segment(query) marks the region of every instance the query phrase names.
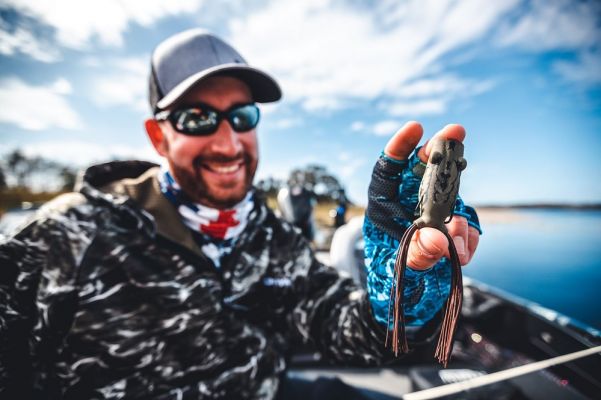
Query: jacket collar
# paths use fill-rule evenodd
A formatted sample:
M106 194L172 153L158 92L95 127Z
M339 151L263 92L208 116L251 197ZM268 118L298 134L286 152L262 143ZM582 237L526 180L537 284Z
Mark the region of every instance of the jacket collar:
M110 207L117 207L119 211L134 215L137 219L142 221L151 234L158 234L187 248L198 255L202 255L202 251L194 239L190 230L184 225L178 212L174 206L161 192L158 177L161 168L156 164L142 161L115 161L93 166L87 169L78 183L77 188L87 197L98 201L110 203ZM254 196L257 204L255 208L256 215L250 217L249 225L261 226L267 214L267 209L260 196ZM249 239L248 234L243 233L240 238L243 242Z

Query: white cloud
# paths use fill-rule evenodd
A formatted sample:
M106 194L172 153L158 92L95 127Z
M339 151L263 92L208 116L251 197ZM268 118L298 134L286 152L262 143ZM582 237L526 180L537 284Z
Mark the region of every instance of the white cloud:
M97 43L117 46L122 44L125 32L132 23L147 27L166 16L183 14L193 16L204 22L223 19L228 14L229 39L252 63L273 73L284 87L285 99L309 111L338 110L349 108L361 101L378 98L401 105L391 107L394 116L400 115L398 110L415 110L415 116L439 114L448 110L453 101L475 96L493 87L494 83L452 74L450 70L466 63L472 55L473 45L489 45L491 36L501 46L518 46L535 51L551 49L583 49L594 45L599 40L598 5L591 1L574 3L563 0L553 2L514 0L495 2L480 0L410 0L403 2L388 0L370 3L333 0L288 1L260 0L250 5L227 0L220 8L201 0L148 1L124 0L89 1L63 0L48 2L32 0L4 0L4 4L54 30L56 41L63 46L82 49ZM148 59L144 57L113 60L114 73L105 73L93 80L94 101L101 106L126 105L138 111L146 110L146 80ZM18 27L11 34L3 24L0 28L0 53L10 55L20 51L42 61L55 61L59 54L24 27ZM583 55L580 64L556 63L555 70L572 80L584 80L575 76L591 76L593 63ZM87 58L86 65L106 67L106 60Z
M554 70L566 80L580 83L597 85L601 83L601 51L595 52L587 52L580 54L577 60L572 62L568 61L557 61L553 66Z
M583 1L575 2L567 0L558 0L551 2L540 0L535 0L527 4L527 8L514 23L506 23L499 31L497 43L502 46L510 46L519 47L528 51L541 52L559 50L572 53L563 59L552 62L552 70L568 81L588 85L595 85L601 83L601 3L594 1ZM571 59L572 54L576 60Z
M0 118L0 122L12 124L27 130L41 130L54 127L69 129L80 129L82 125L80 118L64 97L71 91L71 86L67 80L62 78L49 85L41 86L32 86L17 78L5 78L0 81Z
M491 80L476 81L464 79L448 75L440 75L435 78L426 78L411 82L404 86L398 91L396 100L387 102L385 108L393 116L417 117L427 115L431 115L442 114L448 111L451 103L459 99L472 97L485 92L491 89L495 86L495 82Z
M59 53L53 46L42 39L37 38L26 28L22 26L17 26L11 31L6 23L0 19L0 54L7 56L11 56L19 52L26 54L36 60L48 63L58 61L60 57Z
M337 157L340 162L347 162L353 159L353 154L349 152L345 151L340 151L339 153L338 151Z
M399 121L393 120L385 120L375 124L372 128L372 132L377 136L391 136L399 130L402 125Z
M260 108L261 116L270 115L277 113L281 106L281 103L262 103L258 104L259 108Z
M288 177L290 170L295 167L291 162L287 163L281 163L271 162L269 163L260 163L255 177L255 182L266 179L271 178L286 181Z
M356 132L360 132L365 130L366 129L366 125L364 122L360 121L355 121L351 124L350 129L351 131Z
M427 48L415 55L424 63L434 63L441 60L443 56L454 50L458 50L465 46L485 37L507 13L519 4L520 0L507 0L494 2L483 0L472 0L456 1L448 0L444 2L433 0L427 2L427 30L422 29L416 34L429 34L429 42ZM417 23L422 23L418 19Z
M63 78L59 78L50 86L51 90L60 95L66 95L72 93L72 88L71 84L67 80Z
M271 123L271 126L277 129L283 129L281 130L287 129L301 125L304 121L300 118L284 118L276 120L275 121Z
M102 107L126 106L136 111L143 112L149 112L149 107L147 99L147 79L149 66L147 57L128 57L126 58L105 60L101 63L91 57L84 60L85 64L95 69L102 71L102 75L99 75L91 79L92 83L92 89L90 92L90 99L98 105ZM111 72L105 72L108 68Z
M477 81L465 79L450 75L444 75L440 74L434 78L429 77L410 82L403 86L397 91L396 96L400 98L410 98L430 96L437 96L456 97L477 95L490 89L494 86L494 82L490 80L482 81Z
M92 98L98 105L103 107L118 106L125 105L137 111L145 112L149 112L150 108L146 98L147 85L145 83L143 78L139 76L134 76L130 79L126 76L121 76L113 75L113 76L101 78L95 81L95 90Z
M383 2L362 8L334 1L273 2L244 18L236 19L230 24L231 40L242 52L253 56L251 62L273 72L280 80L288 100L301 104L307 110L339 109L351 106L357 101L379 97L398 98L406 86L435 72L444 72L444 56L483 38L506 13L516 4L517 0L500 2L464 1L433 1L413 0L408 2ZM479 84L472 80L463 80L466 85ZM426 86L421 95L432 95ZM386 28L381 27L384 16Z
M13 8L21 13L55 29L57 41L64 46L77 49L85 48L94 38L104 45L120 46L123 42L123 34L131 22L144 26L149 26L158 19L183 13L189 14L197 11L203 4L203 0L172 0L168 2L159 0L114 0L92 1L66 0L43 1L33 0L3 0L4 6Z
M541 0L535 0L529 3L530 8L523 12L514 24L506 24L500 31L498 37L498 43L503 46L519 46L529 50L541 51L554 50L577 50L597 45L601 37L601 26L599 18L601 7L598 2L592 1L577 2L566 0L547 1Z
M317 111L326 109L327 110L333 110L342 109L344 104L341 100L334 97L309 97L304 100L302 104L303 108L308 111Z
M417 116L441 114L447 111L448 101L443 99L428 99L426 100L402 101L394 102L387 107L388 111L391 115L398 116L417 117Z
M335 165L333 171L337 176L339 178L343 180L349 180L353 178L356 174L366 163L366 159L355 154L345 152L341 152L338 156L338 161Z
M101 146L95 143L78 140L55 142L38 142L21 146L21 150L28 156L40 156L44 158L60 162L67 165L72 165L81 167L93 164L93 163L115 159L139 159L160 162L161 159L150 145L142 147L133 147L122 145L108 145Z
M113 59L112 64L121 70L142 76L146 76L149 72L150 65L149 64L149 57L145 55L146 56L133 57L129 57L118 59Z

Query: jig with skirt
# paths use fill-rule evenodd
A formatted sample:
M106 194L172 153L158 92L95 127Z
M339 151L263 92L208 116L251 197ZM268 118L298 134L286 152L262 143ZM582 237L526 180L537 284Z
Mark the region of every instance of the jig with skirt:
M417 206L420 215L405 232L401 240L395 262L394 283L391 289L390 301L395 303L389 307L389 323L391 311L393 320L392 341L392 349L395 354L409 352L405 329L405 320L403 308L403 278L407 263L408 251L412 236L419 229L426 227L438 229L447 237L452 271L450 293L445 305L444 314L435 356L444 367L448 365L453 343L453 338L461 308L463 296L463 289L461 267L454 243L445 225L451 220L459 188L461 170L466 169L467 163L463 157L464 147L460 141L436 139L432 144L430 155L419 189L419 201ZM388 333L385 340L388 346Z

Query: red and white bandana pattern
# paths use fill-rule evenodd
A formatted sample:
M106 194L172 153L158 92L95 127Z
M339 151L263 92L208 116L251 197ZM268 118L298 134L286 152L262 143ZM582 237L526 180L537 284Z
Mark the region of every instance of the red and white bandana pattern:
M182 217L184 224L190 228L216 239L226 240L235 238L243 231L246 226L248 221L248 217L254 206L252 199L252 194L248 193L245 198L231 209L225 210L221 210L208 207L198 203L188 204L181 203L177 209Z
M170 171L164 168L159 175L159 181L162 193L174 204L180 214L185 225L193 230L208 236L213 239L228 241L227 240L234 239L243 231L247 224L249 216L254 207L254 203L252 200L252 192L248 192L243 200L230 209L222 210L211 208L195 202L191 202L183 192L180 186L176 181Z

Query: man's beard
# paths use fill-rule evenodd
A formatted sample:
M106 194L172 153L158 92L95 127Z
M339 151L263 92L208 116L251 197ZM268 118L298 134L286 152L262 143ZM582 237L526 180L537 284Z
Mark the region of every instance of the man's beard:
M194 159L192 165L192 171L181 167L169 160L171 172L183 191L191 201L219 209L226 209L231 208L242 201L252 186L256 165L248 154L241 154L240 156L232 158L228 158L217 156L207 158L200 156ZM226 187L220 189L231 193L225 196L216 192L215 188L208 185L202 175L201 171L203 162L211 161L216 162L232 162L243 158L244 180L242 187L240 189L233 191Z

